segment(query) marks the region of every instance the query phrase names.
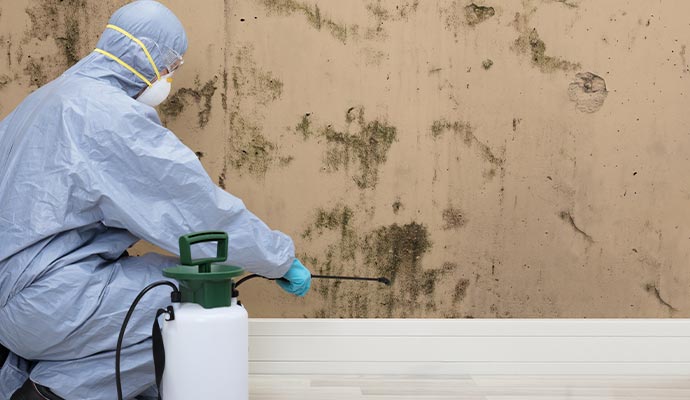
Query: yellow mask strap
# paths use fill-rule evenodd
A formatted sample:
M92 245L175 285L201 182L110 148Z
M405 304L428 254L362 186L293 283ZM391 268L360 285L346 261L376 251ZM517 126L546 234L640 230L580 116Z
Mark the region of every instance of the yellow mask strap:
M105 28L114 30L129 38L142 48L148 60L152 66L158 80L160 79L160 73L155 63L146 46L137 38L128 32L121 28L112 24L108 24ZM112 59L133 73L149 86L153 84L139 72L116 56L104 50L98 48L94 50Z
M119 58L112 54L106 51L96 47L95 51L108 57L112 59L134 74L143 81L149 86L152 86L152 83L145 77L128 64L123 61Z

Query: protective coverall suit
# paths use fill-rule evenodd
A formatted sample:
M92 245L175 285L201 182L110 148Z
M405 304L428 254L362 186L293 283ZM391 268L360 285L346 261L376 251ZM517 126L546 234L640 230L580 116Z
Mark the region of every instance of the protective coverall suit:
M272 230L246 208L242 201L213 184L194 152L162 125L155 109L133 98L148 85L117 61L95 50L55 80L32 93L0 124L0 343L11 351L0 371L0 399L6 399L29 378L67 399L111 399L115 398L114 353L119 329L131 301L144 286L162 278L161 269L180 263L177 259L151 254L135 258L122 254L141 238L177 255L178 236L203 229L229 232L229 263L270 278L283 277L295 260L293 241L283 233ZM163 58L167 50L183 55L188 47L185 31L174 14L156 1L140 0L121 8L108 21L142 41L159 69L165 69ZM160 288L146 296L130 322L122 355L124 394L127 399L144 393L155 394L151 348L151 322L156 309L169 303L169 289ZM151 79L156 74L141 46L115 29L106 29L97 46Z

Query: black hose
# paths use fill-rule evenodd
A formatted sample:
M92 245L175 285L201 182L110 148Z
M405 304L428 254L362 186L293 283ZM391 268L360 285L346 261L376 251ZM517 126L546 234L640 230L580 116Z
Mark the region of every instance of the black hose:
M311 278L318 279L325 279L346 280L369 281L374 281L382 283L390 287L391 282L388 278L382 277L378 277L374 278L366 277L339 276L319 275L311 275ZM284 280L284 278L280 278L274 279L264 277L260 275L255 274L251 274L240 279L235 285L236 287L245 282L251 279L258 278L263 278L269 280Z
M115 368L116 376L116 381L118 400L123 400L120 365L122 345L127 325L137 305L145 294L156 287L165 285L170 286L173 290L172 299L179 301L180 293L178 288L174 283L167 281L159 281L151 284L144 288L137 296L130 307L121 327L117 343L116 352L116 364Z

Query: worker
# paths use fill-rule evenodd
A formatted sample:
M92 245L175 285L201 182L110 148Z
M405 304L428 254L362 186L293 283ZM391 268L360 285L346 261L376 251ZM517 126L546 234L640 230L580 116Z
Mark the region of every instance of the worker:
M203 230L226 231L229 237L228 262L269 278L286 278L278 282L285 291L302 297L309 290L311 274L296 258L292 239L270 228L246 208L242 201L213 184L194 152L163 126L154 108L170 93L172 77L181 65L188 43L181 21L168 9L154 0L138 0L114 12L94 51L53 81L32 93L0 123L0 345L0 399L114 399L116 394L114 371L117 336L128 308L142 288L162 278L162 269L179 264L179 259L155 254L128 257L126 249L142 239L176 254L180 235ZM124 398L144 398L157 396L151 347L151 315L169 303L169 289L160 288L146 296L130 321L122 352L122 373Z

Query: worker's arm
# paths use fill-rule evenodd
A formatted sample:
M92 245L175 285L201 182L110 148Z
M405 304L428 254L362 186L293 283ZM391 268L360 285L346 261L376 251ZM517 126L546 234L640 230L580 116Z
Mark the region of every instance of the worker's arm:
M247 209L241 200L218 187L210 178L194 153L180 141L172 132L160 125L152 108L146 115L134 111L123 120L98 123L101 129L94 134L84 137L91 152L83 156L88 160L91 194L102 213L102 221L107 226L126 229L135 235L178 255L178 237L195 231L218 230L227 232L229 236L228 262L269 278L283 277L295 260L293 243L290 237L278 231L274 231Z

